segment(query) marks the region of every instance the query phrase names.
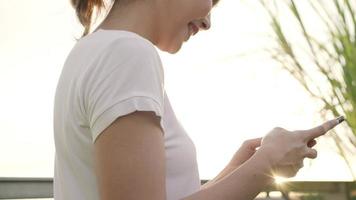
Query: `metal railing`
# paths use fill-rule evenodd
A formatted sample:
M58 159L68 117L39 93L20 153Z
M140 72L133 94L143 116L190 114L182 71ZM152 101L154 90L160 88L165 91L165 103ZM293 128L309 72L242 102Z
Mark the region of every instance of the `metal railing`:
M8 178L0 178L0 199L10 199L31 198L52 198L53 196L53 179L51 178L12 178L6 177Z
M9 178L11 177L1 178L0 176L0 199L41 198L53 198L53 178ZM314 192L322 193L339 194L343 199L347 200L351 200L351 191L355 188L356 182L286 182L282 184L274 184L270 186L263 191L268 195L271 191L280 191L283 195L284 199L289 199L289 192L301 192L305 193ZM206 183L208 180L201 180L202 184Z

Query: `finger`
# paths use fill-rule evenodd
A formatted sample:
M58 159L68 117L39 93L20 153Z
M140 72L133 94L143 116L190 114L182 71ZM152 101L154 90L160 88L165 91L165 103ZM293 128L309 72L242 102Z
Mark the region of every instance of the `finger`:
M301 134L305 141L309 141L313 139L323 135L333 128L337 125L339 124L339 119L332 119L334 120L330 120L314 128L307 130L298 131L299 134Z
M315 139L310 140L307 144L307 147L311 148L317 144L315 143L317 143Z
M317 156L317 151L314 149L310 148L306 148L305 154L304 157L311 158L311 159L315 159Z
M245 144L249 147L247 148L255 149L260 146L261 146L262 137L259 138L251 139L245 141Z

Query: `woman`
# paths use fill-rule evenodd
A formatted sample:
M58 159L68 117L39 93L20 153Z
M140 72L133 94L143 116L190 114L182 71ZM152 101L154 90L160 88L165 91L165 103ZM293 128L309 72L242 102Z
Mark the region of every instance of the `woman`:
M210 11L217 2L209 0L118 0L114 1L107 16L94 32L89 34L92 14L105 8L102 0L72 0L79 19L85 28L84 34L71 51L64 65L58 84L55 98L54 119L54 133L56 149L54 187L54 197L58 200L133 200L173 200L180 199L203 200L245 200L252 199L268 184L273 180L272 171L287 177L294 176L302 166L304 157L316 158L316 151L310 148L315 144L315 139L337 124L335 119L311 130L290 132L281 128L275 128L262 139L258 138L246 141L216 178L201 186L197 167L195 147L175 116L164 87L164 74L160 59L156 51L155 46L164 51L175 53L181 48L182 43L201 30L207 30L210 26Z

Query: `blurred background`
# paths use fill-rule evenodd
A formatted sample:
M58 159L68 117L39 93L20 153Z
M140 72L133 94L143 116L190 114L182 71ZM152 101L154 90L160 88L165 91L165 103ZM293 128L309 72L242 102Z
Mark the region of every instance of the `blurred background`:
M321 0L316 3L305 0L294 1L286 0L273 1L249 0L223 0L211 11L212 26L209 31L201 32L186 42L180 52L174 55L160 52L165 72L166 91L178 118L196 145L200 176L202 180L212 179L223 169L244 140L263 136L274 127L279 126L290 130L311 128L338 115L345 115L348 121L326 136L319 139L317 144L318 158L312 161L306 159L304 168L293 178L288 180L278 179L279 182L289 181L308 182L351 182L356 180L356 148L355 144L356 104L356 57L355 14L356 6L354 1L340 0L339 8L332 0ZM42 0L22 1L0 0L0 177L5 178L26 177L49 178L53 177L54 159L54 149L52 119L55 88L65 59L82 30L68 1L54 1ZM322 199L323 197L310 195L302 198L307 199ZM348 193L352 194L352 189L346 188ZM349 196L341 199L353 198Z

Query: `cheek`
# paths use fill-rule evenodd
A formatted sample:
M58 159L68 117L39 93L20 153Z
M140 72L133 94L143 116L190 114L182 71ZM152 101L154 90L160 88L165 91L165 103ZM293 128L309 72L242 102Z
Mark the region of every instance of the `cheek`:
M180 5L177 5L177 8L181 8L176 10L175 9L176 19L181 19L179 20L186 22L184 23L189 23L189 22L194 20L203 18L207 16L210 12L212 8L212 0L178 0L176 1L181 1Z
M188 24L189 22L206 17L210 13L212 6L212 0L175 0L179 2L178 4L171 5L167 15L165 17L163 22L164 32L161 36L162 36L162 45L166 47L168 46L172 47L173 46L180 46L185 39L187 39L187 35L189 35Z
M178 26L176 30L171 36L171 40L173 45L180 45L187 37L189 33L188 27L184 25L180 26L178 29Z
M196 13L195 19L200 19L206 17L210 12L212 8L212 0L196 0L196 9L192 11L195 11Z
M187 38L188 32L189 34L188 27L186 26L179 26L181 27L176 26L171 30L173 31L166 32L166 33L163 39L162 37L160 41L157 45L161 50L173 53L177 52L181 47L183 43Z

